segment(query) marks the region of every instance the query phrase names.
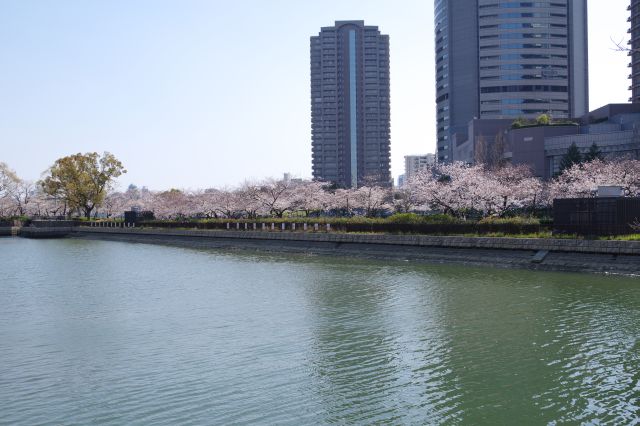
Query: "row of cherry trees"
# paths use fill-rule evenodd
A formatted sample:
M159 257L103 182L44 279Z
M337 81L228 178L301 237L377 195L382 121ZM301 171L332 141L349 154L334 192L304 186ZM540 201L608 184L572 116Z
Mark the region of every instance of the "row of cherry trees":
M118 214L133 207L153 212L156 218L165 219L172 219L190 217L217 218L234 218L281 217L296 212L310 213L331 211L347 216L358 214L372 216L384 210L393 210L392 194L389 190L378 187L363 187L353 190L340 189L328 190L327 185L319 182L305 181L288 181L268 179L254 183L246 183L235 189L211 189L191 191L173 190L157 192L130 186L126 191L113 193L108 196L101 212L109 216Z
M61 214L64 208L62 204L47 198L37 184L33 182L21 179L4 163L0 162L0 217L31 215L51 216Z
M496 216L501 217L513 211L533 211L551 206L555 198L567 198L594 197L598 187L611 185L623 187L625 196L640 196L640 160L624 159L608 162L596 159L587 163L577 164L566 170L559 176L549 181L545 181L533 176L529 168L521 165L490 169L481 165L469 166L459 163L438 166L429 170L424 170L411 181L406 189L400 192L406 198L413 201L410 205L421 207L427 206L433 209L461 217L468 212L479 212L485 216Z
M305 181L285 181L270 179L254 183L246 183L235 189L211 189L199 191L177 191L152 192L131 187L127 191L110 194L102 212L108 215L115 215L134 205L144 210L153 211L158 218L199 217L255 218L261 216L281 217L292 212L332 212L346 216L357 215L373 216L382 212L438 211L461 217L472 211L487 216L503 216L515 211L533 211L550 206L554 198L588 197L595 196L595 190L602 185L621 185L627 196L640 196L640 161L626 160L611 162L597 160L567 169L561 176L547 182L533 176L529 168L522 166L509 166L496 169L487 169L481 165L471 166L458 163L423 170L402 188L393 190L368 185L357 189L330 189L324 183Z
M169 219L192 217L217 218L253 218L265 216L282 217L293 212L331 212L345 216L358 215L374 216L382 212L437 211L460 217L472 212L487 216L503 216L514 211L532 211L549 206L554 198L587 197L595 195L595 189L601 185L621 185L627 196L640 196L640 160L626 160L610 162L594 161L569 168L560 176L547 182L533 176L528 168L521 166L509 166L491 170L480 165L470 166L462 164L438 165L420 172L402 188L393 190L374 186L366 186L356 189L332 189L320 182L268 179L258 182L247 182L236 188L221 189L152 191L131 186L127 190L110 193L95 213L103 217L115 217L132 208L154 212L156 218ZM26 215L33 216L53 216L71 213L61 201L45 195L38 184L20 179L5 165L0 162L0 216Z

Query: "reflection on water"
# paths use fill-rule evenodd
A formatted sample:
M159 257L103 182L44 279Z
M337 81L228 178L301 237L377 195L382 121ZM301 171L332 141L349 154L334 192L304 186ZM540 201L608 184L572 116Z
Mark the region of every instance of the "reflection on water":
M594 423L628 424L640 421L640 280L628 278L392 263L303 256L251 255L110 242L65 240L40 241L6 238L0 240L3 276L0 282L0 423L15 424L309 424L346 423L433 424Z

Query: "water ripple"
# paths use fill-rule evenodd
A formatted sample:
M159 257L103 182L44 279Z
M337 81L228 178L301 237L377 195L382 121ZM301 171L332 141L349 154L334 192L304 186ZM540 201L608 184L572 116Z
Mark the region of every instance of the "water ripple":
M0 239L0 254L5 272L0 282L0 425L112 424L157 425L242 424L478 424L547 423L640 424L640 290L637 279L391 263L303 256L255 255L119 243L70 240L42 241Z

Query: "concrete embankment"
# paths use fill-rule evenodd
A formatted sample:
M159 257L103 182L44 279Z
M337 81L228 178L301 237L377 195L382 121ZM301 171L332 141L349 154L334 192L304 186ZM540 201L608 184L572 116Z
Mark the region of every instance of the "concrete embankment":
M640 275L640 242L554 239L497 238L481 237L369 234L239 231L175 230L140 228L110 228L76 227L70 235L75 238L101 239L145 243L165 244L186 247L236 249L364 257L416 261L430 263L450 263L545 270L626 274Z
M63 227L23 227L19 229L18 234L23 237L28 238L62 238L67 236L73 232L74 228L69 226L65 226Z
M62 238L67 236L74 230L76 223L71 220L33 220L29 226L15 226L8 228L8 233L4 228L0 227L0 236L5 235L3 236L11 235L16 236L18 235L27 238ZM16 224L21 225L18 221Z

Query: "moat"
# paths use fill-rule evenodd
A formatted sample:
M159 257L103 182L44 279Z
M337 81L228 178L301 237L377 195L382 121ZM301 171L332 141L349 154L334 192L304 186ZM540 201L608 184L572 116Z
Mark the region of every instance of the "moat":
M429 424L450 423L483 424L607 423L632 424L640 420L640 278L543 272L285 254L262 254L77 239L35 240L0 238L0 343L0 424L346 424L350 423Z

